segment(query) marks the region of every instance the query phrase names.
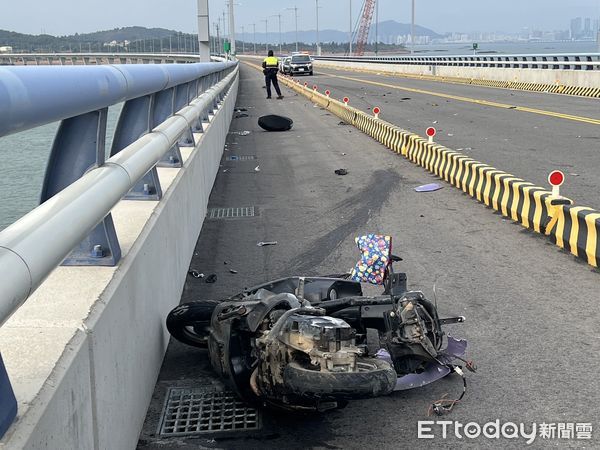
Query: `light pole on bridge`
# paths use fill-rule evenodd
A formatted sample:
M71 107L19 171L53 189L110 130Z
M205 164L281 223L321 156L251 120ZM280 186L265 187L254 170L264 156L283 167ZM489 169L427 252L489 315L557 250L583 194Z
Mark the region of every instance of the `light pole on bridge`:
M281 14L276 14L269 17L278 17L279 23L278 21L279 29L279 52L281 55L282 51L281 26Z
M261 20L261 22L265 22L265 50L268 55L268 18L266 19Z
M254 48L253 51L255 55L257 53L256 48L256 24L254 23L252 24L253 28L253 46Z
M235 55L236 51L235 38L235 34L234 11L234 2L233 0L229 0L229 22L230 42L231 46L230 51L232 55Z
M412 0L412 11L411 32L411 54L414 54L415 46L415 38L414 34L415 24L415 0Z
M209 9L208 0L197 0L197 4L198 14L197 18L198 26L198 50L201 62L210 62L210 34Z
M241 31L242 49L242 53L245 53L245 49L244 32L244 26L241 26Z
M286 10L293 10L295 14L295 48L297 53L298 51L298 10L297 6L292 7L294 8L286 8Z

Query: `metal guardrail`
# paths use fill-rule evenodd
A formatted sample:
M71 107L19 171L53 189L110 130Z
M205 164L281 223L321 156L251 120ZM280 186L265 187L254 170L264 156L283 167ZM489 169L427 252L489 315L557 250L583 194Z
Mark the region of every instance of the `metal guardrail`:
M152 66L117 66L61 68L21 67L0 68L0 137L63 118L55 139L43 189L48 194L45 202L0 233L0 326L8 319L66 256L102 226L99 235L114 233L110 211L127 194L156 169L157 164L167 153L178 149L178 142L187 138L187 145L195 145L193 133L203 132L203 124L216 109L237 76L237 62ZM116 130L110 159L105 160L106 113L108 106L125 101ZM99 259L110 256L108 265L114 265L121 253L114 234L117 249L109 246L109 254L93 255L99 246L89 239L86 251Z
M387 64L442 66L475 67L500 68L539 69L554 70L600 70L600 53L591 53L589 54L517 54L513 55L503 54L486 55L436 56L368 56L356 57L334 56L315 56L314 59L325 61L338 61Z
M175 54L165 53L140 53L118 52L108 52L106 53L0 53L0 65L73 65L77 64L84 65L137 63L147 64L152 63L160 64L175 63L195 63L199 62L199 55L190 53Z

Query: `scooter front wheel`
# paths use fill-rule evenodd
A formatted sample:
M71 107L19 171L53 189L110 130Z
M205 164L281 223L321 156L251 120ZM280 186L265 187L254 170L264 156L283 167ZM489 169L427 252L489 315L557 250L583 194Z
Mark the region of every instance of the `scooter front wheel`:
M329 396L346 399L370 398L388 394L392 392L395 385L397 376L395 370L385 361L373 358L360 358L357 364L357 370L352 372L332 372L307 369L295 362L288 364L284 371L284 382L287 388L297 395L311 397Z

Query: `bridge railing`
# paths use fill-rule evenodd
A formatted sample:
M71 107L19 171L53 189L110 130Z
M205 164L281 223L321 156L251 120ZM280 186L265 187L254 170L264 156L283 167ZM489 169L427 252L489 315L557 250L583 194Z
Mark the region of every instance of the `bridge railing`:
M70 53L49 53L0 53L0 65L87 65L136 63L145 64L191 63L199 63L199 55L191 53L140 53L126 52Z
M363 56L359 57L351 56L315 56L315 60L330 61L340 61L385 64L470 67L528 69L563 70L600 70L600 53L591 53L589 54L531 54L525 55L517 54L513 55L503 54L486 55L438 56Z
M83 67L0 67L0 137L59 120L62 121L55 137L42 191L42 204L0 233L0 325L6 321L57 266L68 256L65 262L74 265L115 265L121 255L110 212L121 199L158 200L162 195L155 166L181 167L182 161L178 145L194 146L194 133L200 133L237 77L237 62L220 62L178 65L142 65ZM108 159L105 148L107 107L124 102Z

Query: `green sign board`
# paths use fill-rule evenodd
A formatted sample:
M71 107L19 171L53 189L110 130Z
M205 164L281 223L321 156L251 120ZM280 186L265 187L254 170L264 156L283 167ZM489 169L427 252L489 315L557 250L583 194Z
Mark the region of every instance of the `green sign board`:
M229 53L231 49L231 45L230 42L226 41L223 44L223 49L225 53Z
M473 50L477 50L478 48L478 43L473 43L472 46L473 46Z

